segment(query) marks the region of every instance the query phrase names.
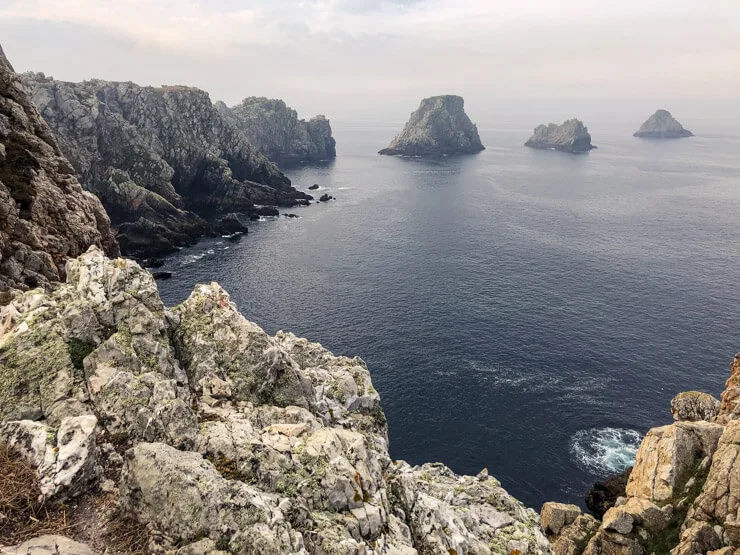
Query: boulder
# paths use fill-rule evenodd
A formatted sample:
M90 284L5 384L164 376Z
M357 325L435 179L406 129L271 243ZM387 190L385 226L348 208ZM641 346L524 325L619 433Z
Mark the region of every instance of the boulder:
M577 505L548 502L543 505L540 515L542 527L546 534L555 536L559 535L562 529L575 521L582 513Z
M706 393L695 391L681 392L671 400L671 410L674 420L679 421L712 421L719 414L720 406L720 401Z

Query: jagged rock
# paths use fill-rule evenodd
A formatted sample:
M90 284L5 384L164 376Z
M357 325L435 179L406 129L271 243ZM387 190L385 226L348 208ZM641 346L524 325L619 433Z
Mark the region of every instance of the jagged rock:
M48 287L53 283L64 279L64 266L67 259L79 256L91 245L101 246L109 255L117 255L118 248L110 227L110 221L99 201L92 195L83 191L69 164L62 156L52 134L28 96L20 80L0 48L0 292L12 288L25 290L39 286Z
M322 202L327 202L335 198L331 195L327 194L323 194L320 198L319 201Z
M333 137L329 120L324 115L319 115L307 121L298 119L296 110L288 107L282 100L259 97L247 97L231 109L222 102L217 102L216 107L222 115L231 120L246 136L255 147L272 161L279 164L295 162L328 160L336 157L335 141Z
M699 555L709 553L715 550L721 549L723 544L722 540L715 530L714 527L707 523L697 523L684 530L680 537L680 542L678 546L671 551L671 555Z
M549 538L552 544L555 555L580 555L597 532L599 527L599 522L592 515L581 514L570 524L562 529L558 535Z
M12 547L0 547L0 555L95 555L95 552L90 549L87 545L74 541L66 537L57 535L44 535L32 539Z
M706 393L695 391L681 392L671 400L671 410L674 420L679 421L712 421L719 414L720 406L720 401Z
M219 233L225 234L240 233L244 233L248 232L247 226L243 224L237 215L233 213L230 213L220 219L216 226Z
M190 244L207 230L207 223L200 216L236 211L249 212L257 204L293 205L305 196L291 187L289 179L251 145L245 135L219 113L206 92L190 87L142 87L132 83L94 80L77 83L57 81L40 73L25 73L23 80L41 114L45 118L84 186L100 197L114 224L118 226L123 253L140 256L170 252L178 246Z
M552 123L548 125L540 125L534 129L534 133L524 145L536 149L558 150L566 152L577 153L586 152L597 147L592 145L591 141L591 137L586 126L577 119L570 119L559 125Z
M726 383L726 387L721 396L720 418L724 420L736 419L740 413L740 353L736 353L730 367L730 376Z
M579 507L575 505L550 502L546 502L543 506L540 514L542 527L546 534L555 536L559 535L562 529L575 521L582 513Z
M464 110L464 101L462 97L453 95L442 95L423 99L417 110L412 113L401 134L394 138L389 147L380 151L380 155L425 156L436 156L477 153L485 149L480 140L477 128L471 121Z
M669 501L682 494L681 489L702 461L711 459L724 428L720 425L707 422L678 422L671 425L651 429L646 435L637 453L635 465L632 471L625 491L629 497L637 497L658 502Z
M589 510L598 518L602 518L605 512L614 506L618 498L626 496L626 486L633 467L629 467L623 472L607 478L594 484L587 494L586 499L586 504Z
M686 129L676 120L673 117L669 111L663 109L659 109L643 123L638 131L634 133L634 137L649 138L676 138L691 137L695 135L692 132Z

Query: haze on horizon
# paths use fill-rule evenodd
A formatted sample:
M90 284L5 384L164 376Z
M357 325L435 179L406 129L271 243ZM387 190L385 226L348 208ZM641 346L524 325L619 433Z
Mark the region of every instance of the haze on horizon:
M611 3L586 0L217 0L0 0L0 42L17 71L42 71L59 79L77 81L95 77L112 80L130 80L144 85L185 84L199 87L231 105L250 95L284 98L304 116L322 112L335 119L374 113L380 119L403 119L425 95L452 93L463 95L472 112L503 113L538 109L555 117L581 104L592 107L613 98L615 118L627 111L679 106L693 117L728 117L740 123L740 3L736 0L625 0Z

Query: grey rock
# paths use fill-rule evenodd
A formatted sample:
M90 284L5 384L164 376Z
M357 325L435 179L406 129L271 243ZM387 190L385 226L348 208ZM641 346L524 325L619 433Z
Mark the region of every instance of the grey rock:
M556 150L565 152L578 153L586 152L597 147L592 145L591 141L591 137L586 126L577 119L570 119L559 125L552 123L548 125L540 125L536 127L532 136L524 145L536 149Z
M453 95L444 95L424 99L417 110L412 113L402 132L391 143L389 147L378 152L383 155L424 156L437 156L478 153L486 148L481 143L477 128L464 111L464 101L462 97Z
M87 545L74 541L64 536L52 535L44 535L32 539L12 547L0 547L0 555L95 555L95 552L90 549Z
M283 100L261 97L247 97L231 109L222 102L217 102L216 107L226 118L231 120L246 136L253 145L273 162L280 164L329 160L336 157L336 142L333 137L329 120L323 115L316 116L308 121L298 118L296 111L286 105Z
M671 410L674 420L679 421L711 421L720 414L720 401L707 393L695 391L681 392L671 400Z
M695 136L692 132L686 129L673 117L669 111L663 109L659 109L643 123L638 131L634 133L634 137L647 138L681 138Z

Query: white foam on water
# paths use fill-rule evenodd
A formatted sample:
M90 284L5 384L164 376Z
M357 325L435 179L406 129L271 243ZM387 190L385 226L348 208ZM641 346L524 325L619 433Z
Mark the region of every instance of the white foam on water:
M570 451L577 463L584 469L598 475L606 476L623 472L627 468L634 465L636 454L643 436L635 430L622 428L604 427L606 428L593 428L579 431L574 434L571 439Z

